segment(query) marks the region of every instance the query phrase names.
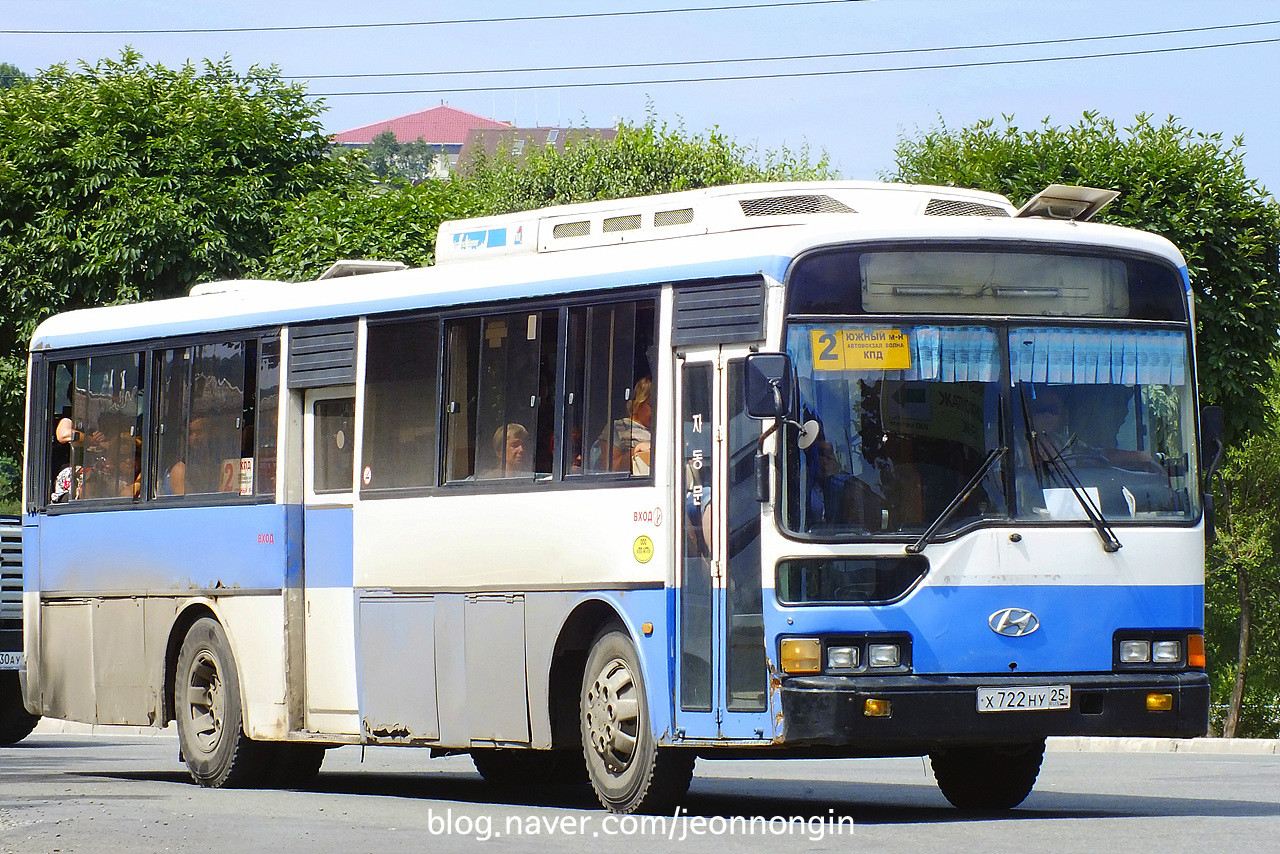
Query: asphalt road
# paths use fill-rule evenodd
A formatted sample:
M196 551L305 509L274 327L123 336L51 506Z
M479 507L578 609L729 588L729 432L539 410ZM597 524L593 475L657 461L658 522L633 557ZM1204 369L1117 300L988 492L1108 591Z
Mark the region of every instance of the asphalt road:
M919 759L811 761L701 761L681 817L618 818L602 812L586 792L545 787L499 792L483 783L466 757L432 759L422 750L382 748L330 750L316 784L305 791L207 790L194 785L179 762L174 738L36 734L14 747L0 749L0 852L422 852L505 850L573 852L701 851L986 852L1134 851L1280 851L1280 756L1199 753L1047 752L1037 788L1021 808L999 817L970 816L951 809L934 786L926 761Z

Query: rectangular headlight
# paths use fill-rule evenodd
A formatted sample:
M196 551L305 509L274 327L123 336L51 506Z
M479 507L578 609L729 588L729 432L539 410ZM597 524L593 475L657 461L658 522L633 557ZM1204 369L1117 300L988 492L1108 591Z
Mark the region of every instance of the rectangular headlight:
M1181 642L1174 640L1155 641L1152 646L1152 661L1156 663L1178 663L1181 659Z
M1151 660L1151 642L1146 640L1125 640L1120 642L1119 655L1121 663L1144 663Z
M900 665L901 657L900 647L896 644L869 644L867 653L868 663L871 667L896 667Z
M859 648L852 646L833 646L827 648L827 669L835 671L842 670L852 670L858 667L859 659Z

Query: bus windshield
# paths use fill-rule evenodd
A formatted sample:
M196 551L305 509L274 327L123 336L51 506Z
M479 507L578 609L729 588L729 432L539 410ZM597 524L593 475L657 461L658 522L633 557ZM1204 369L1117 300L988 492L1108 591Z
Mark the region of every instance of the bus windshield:
M787 332L787 350L798 370L804 420L815 420L821 428L815 441L802 452L789 442L786 522L793 532L817 536L916 534L929 527L974 477L992 452L1002 450L971 493L946 519L943 532L984 520L1079 521L1089 518L1081 500L1092 501L1109 522L1191 520L1197 513L1192 435L1194 397L1190 384L1186 336L1182 331L985 324L948 325L835 322L792 322Z

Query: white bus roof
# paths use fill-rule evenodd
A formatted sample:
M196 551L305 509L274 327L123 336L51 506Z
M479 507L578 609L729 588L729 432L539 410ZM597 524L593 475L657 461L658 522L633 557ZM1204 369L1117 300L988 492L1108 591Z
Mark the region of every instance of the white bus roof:
M1168 240L1146 232L1089 223L1012 218L1013 206L1000 196L973 191L850 182L725 187L637 199L602 202L441 224L441 242L522 217L555 240L574 242L573 251L504 251L511 247L484 247L469 264L446 261L435 266L298 283L246 280L200 285L196 296L68 312L44 321L33 336L32 350L58 349L234 329L248 329L327 319L599 291L691 279L763 274L781 281L795 256L817 247L861 241L1018 241L1117 248L1161 256L1185 270L1183 258ZM553 236L555 227L563 222L601 223L615 215L633 217L641 207L653 213L694 209L694 219L661 238L613 239L618 232L595 229L581 238L609 236L597 243ZM747 212L744 202L779 199L810 211ZM970 203L999 209L996 213L935 213L941 205ZM827 203L813 197L829 197L858 212L812 209ZM699 199L710 199L708 210L721 209L721 219L700 216ZM697 231L681 230L696 221ZM723 228L702 228L719 221Z

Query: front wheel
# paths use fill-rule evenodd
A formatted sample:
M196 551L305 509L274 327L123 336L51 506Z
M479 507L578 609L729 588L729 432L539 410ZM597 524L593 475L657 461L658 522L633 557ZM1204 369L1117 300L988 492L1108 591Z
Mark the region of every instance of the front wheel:
M200 785L208 787L231 787L251 785L265 780L270 753L269 744L251 741L245 734L238 671L222 626L212 618L204 617L193 623L184 640L178 656L174 693L174 703L181 754L192 776Z
M597 635L587 660L580 697L580 726L588 778L601 804L614 813L664 812L681 799L689 787L695 758L693 752L657 746L648 717L647 699L637 652L629 636L621 626L610 626Z
M20 741L32 732L39 720L39 716L30 714L24 706L18 670L0 671L0 746L8 746Z
M941 749L929 755L935 778L942 793L952 805L960 809L983 811L1001 811L1015 808L1030 794L1039 772L1046 743L1041 739L1029 744L1009 745L956 746Z

